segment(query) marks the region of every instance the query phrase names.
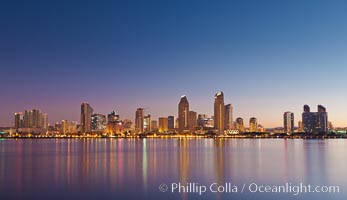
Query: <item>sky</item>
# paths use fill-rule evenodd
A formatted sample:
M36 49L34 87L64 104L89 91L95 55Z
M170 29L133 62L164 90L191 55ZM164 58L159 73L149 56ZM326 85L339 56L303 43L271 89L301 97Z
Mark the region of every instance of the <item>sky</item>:
M247 122L250 117L257 117L259 123L266 127L283 126L283 112L288 111L294 112L296 125L301 118L303 104L309 104L312 111L316 111L318 103L324 105L334 126L347 127L347 55L347 1L331 0L227 0L223 1L187 0L167 0L147 1L123 0L116 1L106 0L48 0L36 1L1 0L0 5L0 89L1 93L0 108L0 126L14 126L14 112L22 112L27 109L38 108L48 114L50 124L66 119L80 121L80 102L89 102L95 113L109 114L113 109L124 118L134 119L136 108L141 107L154 118L171 115L177 116L179 102L181 95L187 95L191 110L213 116L214 94L223 90L226 103L232 103L234 110L234 118L243 117Z

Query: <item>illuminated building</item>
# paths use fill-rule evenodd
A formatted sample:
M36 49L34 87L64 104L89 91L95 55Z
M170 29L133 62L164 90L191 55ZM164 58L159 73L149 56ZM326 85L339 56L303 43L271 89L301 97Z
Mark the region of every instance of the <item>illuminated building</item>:
M152 131L156 132L157 130L158 132L158 121L156 120L152 120L151 123L152 127Z
M225 130L230 130L234 128L233 125L233 108L231 104L227 104L226 106L225 104L225 120L224 124L225 126Z
M92 128L92 121L93 109L89 104L84 102L84 103L81 104L81 123L80 121L81 131L82 133L86 133L91 132Z
M106 116L101 114L93 114L92 117L92 129L93 131L97 131L101 132L105 130L106 128L107 123L106 122Z
M194 131L197 126L197 113L193 111L189 111L188 118L188 126L190 131Z
M223 92L218 92L220 93L216 93L214 99L214 128L219 132L217 133L222 134L224 131L225 126L224 125L225 115L224 100L224 96Z
M298 124L298 131L300 132L304 132L304 129L302 121L299 121Z
M207 115L205 114L199 114L198 117L197 121L197 125L200 127L204 127L205 123L206 118L207 120Z
M179 133L183 133L184 131L189 130L188 120L189 110L189 103L186 96L182 96L178 105L178 125Z
M168 132L168 118L164 117L160 117L159 120L159 127L158 132L160 133L164 133Z
M109 134L121 134L123 130L123 127L125 128L127 124L129 127L129 124L124 123L124 126L123 125L123 121L121 121L120 116L114 111L112 111L108 116L106 128L105 132ZM129 121L131 122L130 119Z
M241 133L245 132L245 130L243 118L237 118L236 121L235 125L237 126L235 128L241 132Z
M16 113L15 114L15 129L18 131L19 128L24 128L24 114L20 112Z
M283 116L284 124L284 132L287 133L293 133L294 131L294 113L290 112L285 112Z
M30 110L26 110L24 116L24 128L43 128L42 119L42 113L37 109L34 109Z
M308 105L305 105L304 107L304 111L302 114L302 119L304 130L305 132L310 133L315 133L313 134L322 133L327 133L328 131L328 115L326 111L326 108L321 105L318 105L318 112L310 112L310 109Z
M143 133L144 131L144 109L142 108L138 108L135 114L135 132L138 133Z
M174 116L168 116L168 129L171 131L173 131L175 127L175 121Z
M257 132L258 130L258 128L257 119L253 117L251 119L250 117L249 126L249 132Z
M151 115L149 114L146 116L144 116L144 132L150 132L152 131L151 122Z
M67 120L62 120L61 124L60 133L66 134L70 134L78 132L77 131L77 123L75 122L70 122Z
M46 130L48 130L48 125L49 127L48 120L48 114L47 113L43 113L42 116L42 128Z

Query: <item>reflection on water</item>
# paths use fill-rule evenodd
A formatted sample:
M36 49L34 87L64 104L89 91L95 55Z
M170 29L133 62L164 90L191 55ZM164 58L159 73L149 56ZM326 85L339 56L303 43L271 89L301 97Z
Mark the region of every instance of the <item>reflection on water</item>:
M344 171L347 167L347 160L344 155L347 150L347 140L260 140L244 139L240 140L226 139L84 139L56 140L0 140L0 199L7 199L114 199L240 199L347 199L347 176ZM201 196L196 193L160 192L158 188L160 184L170 184L179 182L183 184L194 183L207 186L215 182L222 185L229 181L234 185L240 186L252 183L271 185L281 185L287 182L317 185L340 185L340 193L302 194L298 197L291 194L246 193L215 193L207 192Z

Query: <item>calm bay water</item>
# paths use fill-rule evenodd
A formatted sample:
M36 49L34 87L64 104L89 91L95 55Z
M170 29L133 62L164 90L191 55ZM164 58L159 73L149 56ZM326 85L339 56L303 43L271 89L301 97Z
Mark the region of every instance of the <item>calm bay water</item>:
M262 139L258 140L248 139L154 139L51 139L26 140L0 140L0 199L84 199L88 200L99 199L246 199L347 199L347 140L278 140ZM257 185L280 186L289 183L294 186L301 183L313 186L339 186L339 192L315 193L301 193L297 195L290 193L269 193L251 192L249 188L252 183ZM207 191L200 195L196 192L172 190L173 184L179 183L183 186L191 185L200 186L206 186ZM229 184L238 192L211 192L209 186L215 182L214 186ZM160 185L169 191L163 192L158 189Z

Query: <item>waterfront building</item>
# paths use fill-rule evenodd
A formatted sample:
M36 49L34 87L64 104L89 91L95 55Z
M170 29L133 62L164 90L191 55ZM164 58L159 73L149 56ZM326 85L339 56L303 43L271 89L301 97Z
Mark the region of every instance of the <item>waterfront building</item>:
M173 131L175 127L175 120L174 116L168 116L168 129L171 131Z
M326 111L326 108L321 105L318 105L318 112L311 112L309 106L307 105L304 106L304 111L302 114L302 119L303 127L305 132L314 134L321 133L327 133L328 131L328 115Z
M21 112L17 112L19 113L15 113L15 121L14 123L16 131L18 131L19 128L24 128L24 114Z
M85 102L81 104L81 122L80 120L81 132L83 133L87 133L92 131L92 122L93 108L87 103Z
M189 111L188 121L188 125L189 129L191 132L195 131L195 130L197 126L197 113L193 111Z
M283 116L284 124L284 132L287 133L293 133L294 131L294 113L290 112L285 112Z
M179 133L183 133L184 131L189 130L188 120L189 110L189 103L186 96L182 96L178 105L178 127Z
M235 123L236 127L234 127L238 130L239 130L240 133L244 133L245 131L244 123L243 118L239 118L241 117L237 118Z
M214 101L214 127L217 131L220 134L224 133L224 125L225 115L224 100L224 96L223 92L219 92L215 94Z
M135 114L135 132L138 133L143 133L144 131L144 109L142 108L138 108Z
M168 118L164 117L159 117L159 127L158 132L160 133L164 133L168 132Z
M257 132L258 131L258 127L257 118L252 117L251 119L250 117L249 126L249 132Z
M106 116L102 114L93 114L92 117L92 130L94 131L103 132L106 128L107 123L106 120Z
M151 118L151 115L149 114L146 116L144 116L144 132L150 132L152 131L151 120L152 122Z
M225 126L225 130L232 130L234 128L233 125L233 109L232 104L228 104L226 105L225 106L225 120L224 124Z

